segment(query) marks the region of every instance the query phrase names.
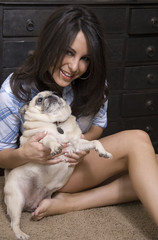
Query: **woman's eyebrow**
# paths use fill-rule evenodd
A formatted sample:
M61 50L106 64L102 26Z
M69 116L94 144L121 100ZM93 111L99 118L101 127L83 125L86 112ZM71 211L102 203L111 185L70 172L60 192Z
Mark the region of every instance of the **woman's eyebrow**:
M76 53L75 49L73 49L73 48L69 46L68 49L68 50L72 51L75 55ZM85 57L90 57L90 54L88 53L83 56Z
M77 53L76 52L72 47L68 47L68 50L72 51L73 53Z
M90 59L91 55L92 54L87 54L83 56L88 57L89 57Z

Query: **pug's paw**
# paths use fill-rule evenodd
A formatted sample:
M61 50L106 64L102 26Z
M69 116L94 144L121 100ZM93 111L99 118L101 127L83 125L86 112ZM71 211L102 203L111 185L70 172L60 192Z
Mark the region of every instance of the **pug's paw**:
M51 154L53 156L58 154L61 153L62 149L62 145L57 142L54 142L50 144Z

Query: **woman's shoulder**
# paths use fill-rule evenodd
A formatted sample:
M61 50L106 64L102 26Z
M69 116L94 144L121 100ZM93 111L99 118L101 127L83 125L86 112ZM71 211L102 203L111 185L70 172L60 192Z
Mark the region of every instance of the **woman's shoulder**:
M0 91L0 92L4 92L4 91L9 93L10 91L11 93L10 81L12 74L10 74L2 84Z
M19 100L16 97L13 93L10 85L10 80L12 75L11 73L3 83L0 90L0 97L1 101L0 103L1 107L3 105L11 105L15 107L15 106L19 108L20 107L24 104Z
M23 104L24 106L24 102L17 98L14 94L11 87L10 82L12 75L11 73L3 83L0 90L0 96L1 100L5 103L7 100L8 104L6 102L7 106L9 103L13 105L15 106L13 107L17 107L20 108ZM32 98L39 92L33 83L30 87L31 89L31 98ZM23 87L25 88L25 83L23 83ZM0 104L1 106L1 101Z

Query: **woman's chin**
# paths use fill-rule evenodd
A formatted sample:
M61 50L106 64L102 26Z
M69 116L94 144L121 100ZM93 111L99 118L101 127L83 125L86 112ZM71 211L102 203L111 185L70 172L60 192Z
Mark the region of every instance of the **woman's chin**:
M73 80L71 79L72 80L69 79L65 79L61 78L57 80L56 79L56 83L61 87L65 87L69 85L70 85Z

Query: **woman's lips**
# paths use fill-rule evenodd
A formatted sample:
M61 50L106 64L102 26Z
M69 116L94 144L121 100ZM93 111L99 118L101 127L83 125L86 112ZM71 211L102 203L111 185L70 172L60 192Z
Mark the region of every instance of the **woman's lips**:
M69 80L71 80L73 77L74 76L65 71L61 69L60 70L61 75L64 79Z

